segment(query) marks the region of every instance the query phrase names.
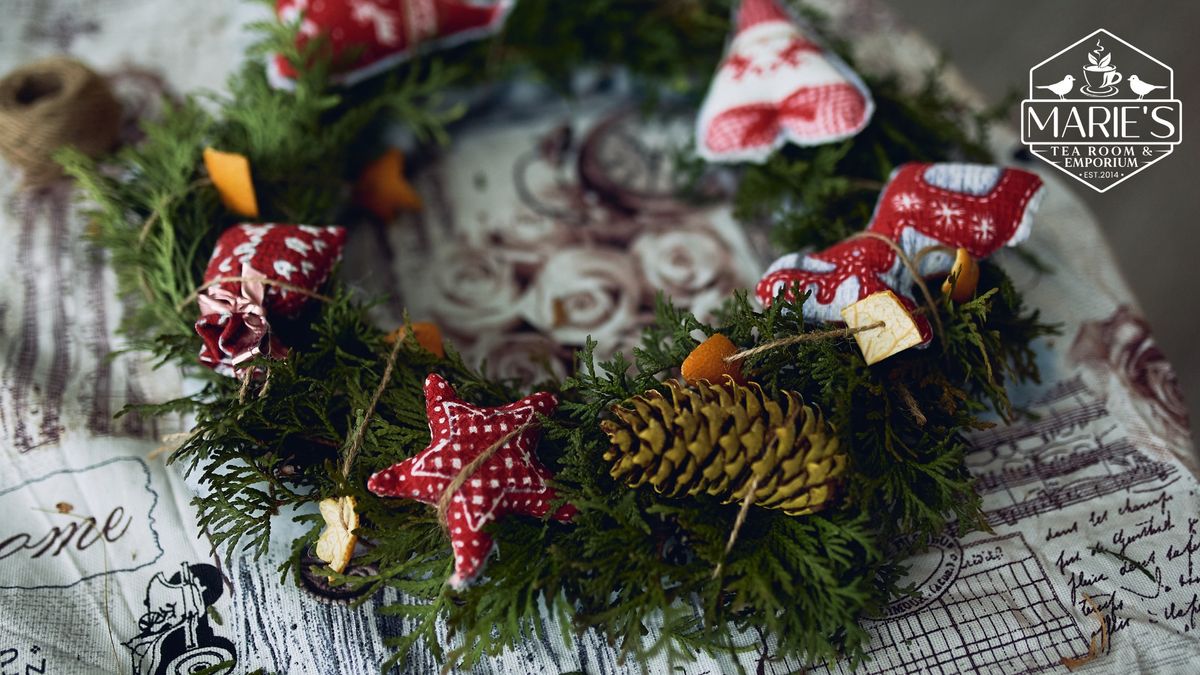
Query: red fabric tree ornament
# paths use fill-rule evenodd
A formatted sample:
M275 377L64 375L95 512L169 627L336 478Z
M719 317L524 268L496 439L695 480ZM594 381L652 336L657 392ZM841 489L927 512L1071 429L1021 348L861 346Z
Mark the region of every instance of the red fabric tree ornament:
M875 106L861 79L842 61L807 37L796 22L773 0L744 0L738 11L736 31L698 115L696 135L699 155L713 162L751 161L762 162L787 141L805 147L833 142L858 134L867 124Z

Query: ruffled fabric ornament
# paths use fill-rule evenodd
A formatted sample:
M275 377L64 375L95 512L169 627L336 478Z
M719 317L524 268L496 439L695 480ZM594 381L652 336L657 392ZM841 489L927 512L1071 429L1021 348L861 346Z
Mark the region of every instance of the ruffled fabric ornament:
M517 402L497 407L480 407L464 402L441 376L430 374L424 384L427 416L432 438L430 445L418 454L371 476L367 488L379 496L411 498L429 504L439 504L448 488L452 490L445 521L455 554L455 571L448 583L459 590L477 578L496 543L483 527L494 520L512 514L543 517L550 513L552 518L566 523L577 511L569 503L550 512L557 495L546 483L553 477L533 455L538 440L537 415L551 415L558 401L551 393L538 392ZM472 469L472 464L491 450L491 454Z
M205 291L198 296L201 316L194 325L204 344L198 357L202 363L224 374L236 375L242 364L260 355L278 358L286 357L287 349L271 331L271 319L294 318L311 300L311 294L324 283L341 254L345 238L345 229L338 226L317 227L304 225L259 224L240 224L225 231L217 241L204 275Z
M1031 172L995 166L951 163L907 163L895 169L882 193L866 231L878 236L849 238L817 253L798 252L782 256L771 265L756 287L756 297L767 306L782 292L791 299L794 289L813 294L804 305L805 317L815 321L841 322L841 309L874 293L891 289L909 310L917 308L909 290L915 281L897 251L884 238L899 247L910 260L920 258L918 273L923 277L946 274L953 268L955 249L964 248L975 260L986 258L1004 246L1015 246L1029 237L1034 214L1045 192L1041 179ZM927 317L916 316L925 344L933 337ZM931 246L946 247L918 257L918 253Z
M334 63L333 82L340 84L351 85L385 71L410 58L422 47L446 48L491 35L499 30L517 0L497 0L490 2L459 0L276 0L276 14L285 23L300 21L298 41L300 47L320 35L327 41ZM276 88L290 88L297 73L285 57L275 54L268 61L268 79Z
M261 280L267 278L249 265L242 265L240 276L244 277L237 294L219 286L212 287L198 298L201 315L194 326L205 344L200 355L201 362L231 376L245 362L261 355L276 358L285 358L287 350L270 331L264 306L264 286Z
M856 134L867 125L875 107L865 84L845 63L805 36L794 19L773 0L744 0L737 13L737 29L703 104L697 122L697 153L711 162L762 162L786 142L807 146L836 142Z

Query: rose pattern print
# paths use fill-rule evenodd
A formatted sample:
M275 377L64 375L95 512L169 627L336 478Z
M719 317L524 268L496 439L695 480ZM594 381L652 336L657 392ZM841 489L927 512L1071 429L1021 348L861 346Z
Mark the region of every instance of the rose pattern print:
M643 277L647 282L647 289L661 289L676 302L687 306L699 316L710 316L727 297L729 289L737 287L738 276L730 266L712 264L725 258L725 241L702 220L688 219L677 229L662 231L648 231L640 235L632 244L631 249L637 259Z
M571 362L573 350L538 332L524 331L481 336L480 340L473 346L473 353L478 355L487 366L490 376L501 380L525 382L534 385L547 381L562 382L569 374L567 365Z
M1188 447L1190 427L1187 408L1180 385L1170 364L1154 340L1147 321L1131 307L1122 304L1108 319L1086 322L1080 328L1069 352L1069 360L1082 367L1085 378L1092 387L1105 394L1109 410L1128 425L1131 436L1145 445L1169 453L1175 448Z
M734 222L726 205L694 206L678 197L677 177L669 167L670 150L654 146L669 141L669 129L646 132L634 113L624 108L591 123L489 128L461 141L465 147L487 146L490 162L481 167L479 150L439 157L416 176L417 187L429 204L425 212L387 231L400 298L394 310L405 309L414 320L436 320L451 343L473 363L485 365L489 375L533 382L563 377L572 370L575 352L589 337L600 342L599 358L636 346L643 326L651 321L658 292L706 319L737 288L750 287L761 264L741 227Z
M559 251L551 257L530 286L525 298L527 305L525 316L536 329L564 344L581 344L590 336L603 343L612 343L620 333L621 328L634 321L637 315L642 281L638 277L636 268L624 253L610 248L572 247Z
M436 263L430 268L428 292L438 301L431 309L431 318L454 331L472 335L509 329L519 324L519 300L521 289L515 278L515 266L510 257L495 249L464 247L442 251L435 256Z

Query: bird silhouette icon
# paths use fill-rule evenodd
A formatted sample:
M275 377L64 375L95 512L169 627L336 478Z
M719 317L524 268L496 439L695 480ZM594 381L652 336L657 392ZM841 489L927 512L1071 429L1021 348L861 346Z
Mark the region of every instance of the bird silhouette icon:
M1143 81L1136 75L1129 76L1129 85L1131 90L1137 95L1139 100L1148 94L1158 89L1166 88L1166 85L1154 85Z
M1071 91L1074 85L1075 78L1071 75L1067 75L1060 81L1050 85L1038 85L1037 88L1046 89L1057 95L1062 99L1065 95Z

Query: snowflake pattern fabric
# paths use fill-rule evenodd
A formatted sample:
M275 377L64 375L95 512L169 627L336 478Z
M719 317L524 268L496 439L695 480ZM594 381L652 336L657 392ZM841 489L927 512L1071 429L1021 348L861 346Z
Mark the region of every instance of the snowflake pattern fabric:
M339 226L322 226L243 223L226 230L218 240L205 272L205 285L222 278L238 278L209 286L198 300L202 312L195 327L203 342L199 361L225 374L234 375L241 363L261 354L278 357L286 353L285 345L270 331L270 321L275 318L294 318L312 298L294 288L315 292L326 280L340 257L345 239L345 229Z
M299 46L319 37L326 40L335 65L334 81L341 84L353 84L382 72L412 57L421 46L443 48L491 35L501 28L516 0L500 0L484 3L461 0L277 0L276 13L283 22L300 21ZM268 77L274 86L287 89L296 75L294 68L282 55L273 55L268 64ZM353 61L346 60L349 55L354 55Z
M698 154L710 161L741 161L762 162L786 142L807 146L830 143L855 135L867 125L874 107L870 94L857 75L841 61L806 37L774 0L745 0L739 9L737 32L707 94L697 121Z
M986 165L909 163L895 169L880 197L867 230L895 242L911 260L918 257L918 253L930 246L947 247L920 257L919 272L922 277L948 274L953 263L953 249L964 248L976 259L986 258L1002 247L1017 245L1029 236L1034 213L1045 191L1041 179L1032 172ZM808 319L838 323L842 308L878 291L893 290L910 310L917 306L910 292L913 279L897 252L885 242L874 238L850 238L817 253L794 253L781 257L772 264L756 287L756 297L766 306L782 292L790 299L795 288L813 293L804 306ZM925 343L931 338L928 319L918 315L918 325Z
M550 513L557 494L546 484L552 477L533 455L540 432L536 425L538 415L550 415L559 403L553 394L540 391L514 403L496 407L478 407L462 401L448 382L434 373L425 380L426 411L432 438L430 445L417 455L370 476L367 488L379 496L409 498L436 505L461 471L493 445L503 440L504 444L473 473L452 496L448 513L448 527L455 557L455 572L450 580L451 586L459 590L478 576L496 544L484 528L489 523L510 513L541 518ZM554 510L551 517L561 522L569 521L577 510L567 503Z

